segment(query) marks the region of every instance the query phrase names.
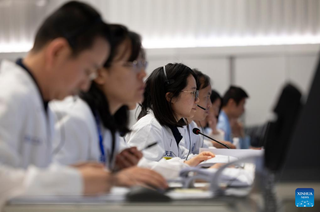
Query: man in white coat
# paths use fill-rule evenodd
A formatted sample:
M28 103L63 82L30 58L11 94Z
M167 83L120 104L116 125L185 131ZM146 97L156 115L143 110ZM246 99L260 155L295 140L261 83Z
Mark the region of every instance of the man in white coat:
M48 104L50 100L57 99L61 100L69 95L74 95L81 91L85 91L89 88L91 81L96 73L97 69L101 67L108 56L110 51L109 38L109 27L101 19L100 14L87 4L78 2L68 2L61 7L46 19L37 32L33 48L26 57L15 62L2 61L0 68L0 209L5 200L19 194L30 195L79 195L83 194L90 195L95 195L107 192L114 182L123 183L128 183L128 176L117 177L106 171L103 165L96 163L87 163L75 165L71 167L52 164L52 148L51 143L54 138L53 124L54 120Z
M0 69L0 166L1 179L0 192L1 197L10 196L11 191L16 194L21 193L32 195L44 194L48 195L57 194L92 194L101 193L108 190L110 185L108 181L110 174L104 170L99 164L79 165L75 168L56 165L51 165L51 157L52 151L51 142L53 138L53 118L47 103L53 99L62 99L68 95L75 94L81 90L86 90L90 84L90 77L95 74L97 68L101 66L109 54L108 31L108 26L102 22L99 14L92 8L86 4L75 2L71 2L64 5L46 19L37 32L33 48L25 58L19 60L15 63L8 61L2 61ZM86 40L85 44L80 40Z

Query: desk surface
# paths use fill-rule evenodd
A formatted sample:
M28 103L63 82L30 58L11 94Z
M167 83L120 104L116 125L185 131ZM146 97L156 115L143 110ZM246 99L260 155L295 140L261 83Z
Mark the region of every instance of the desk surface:
M116 203L100 204L76 204L42 205L10 205L5 208L4 212L35 212L68 211L93 212L120 211L127 212L125 211L150 212L160 212L167 211L165 212L175 211L188 211L193 212L197 211L212 212L214 208L214 212L230 212L229 208L225 202L213 202L209 203L203 202L200 205L199 202L189 202L182 203L140 203L124 203L120 204Z
M165 211L168 212L172 211L174 212L178 211L191 212L197 211L212 212L212 211L219 212L225 212L237 210L238 211L258 211L258 202L256 198L252 198L253 194L251 197L243 198L239 198L225 197L213 199L201 200L175 201L164 203L130 203L118 201L113 201L102 203L67 203L59 204L49 203L43 204L39 203L35 204L10 204L6 205L3 211L8 212L35 212L70 211L90 212L92 211L96 212L115 211L122 211L124 212L129 211L150 212L148 211L157 212L161 212ZM276 185L275 191L278 199L281 203L281 211L288 211L292 212L297 211L301 211L302 208L297 208L294 206L295 190L297 188L313 188L315 192L315 199L316 203L314 208L305 208L309 211L320 211L320 204L316 204L320 199L320 183L284 183Z

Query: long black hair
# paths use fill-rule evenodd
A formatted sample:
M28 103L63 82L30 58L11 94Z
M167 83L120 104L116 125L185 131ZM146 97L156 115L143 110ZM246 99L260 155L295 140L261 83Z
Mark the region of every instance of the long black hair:
M93 113L100 118L102 123L104 127L110 130L113 136L117 130L122 136L130 131L128 127L129 121L128 106L123 106L118 109L114 115L111 114L109 108L109 103L104 93L94 81L87 93L81 93L80 97L86 102L87 102ZM111 25L111 31L113 34L114 39L111 46L111 50L110 55L108 59L104 65L105 68L109 68L114 60L115 56L121 52L117 51L119 46L127 39L131 40L129 41L130 45L126 48L132 50L128 61L133 61L137 59L141 50L142 52L141 38L137 33L131 32L125 27L121 25Z
M187 79L191 74L195 79L197 83L197 77L193 70L184 64L178 63L173 64L169 63L170 64L165 65L165 71L164 67L160 67L154 70L151 74L147 79L143 102L140 104L141 108L141 111L137 119L139 119L146 115L150 109L152 110L156 118L161 125L170 126L182 126L186 123L182 120L176 121L171 105L171 100L169 103L166 98L166 93L169 92L171 93L171 98L178 97L180 93L187 85Z

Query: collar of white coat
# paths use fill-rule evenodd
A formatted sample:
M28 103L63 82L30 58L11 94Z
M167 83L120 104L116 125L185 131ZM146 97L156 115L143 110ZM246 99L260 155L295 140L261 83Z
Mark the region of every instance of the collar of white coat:
M32 91L33 96L36 97L34 100L37 105L37 107L39 107L44 110L43 106L42 97L38 88L34 81L28 73L21 67L15 63L7 60L3 60L1 63L0 70L0 75L16 75L16 78L25 86L29 87Z

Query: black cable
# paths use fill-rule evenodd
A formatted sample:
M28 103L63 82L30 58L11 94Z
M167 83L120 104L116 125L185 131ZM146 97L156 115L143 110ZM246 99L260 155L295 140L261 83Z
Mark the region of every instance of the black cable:
M189 137L189 150L188 154L186 158L187 161L188 159L188 157L191 151L191 137L190 133L189 126L187 119L185 119L185 121L187 124L187 129Z

